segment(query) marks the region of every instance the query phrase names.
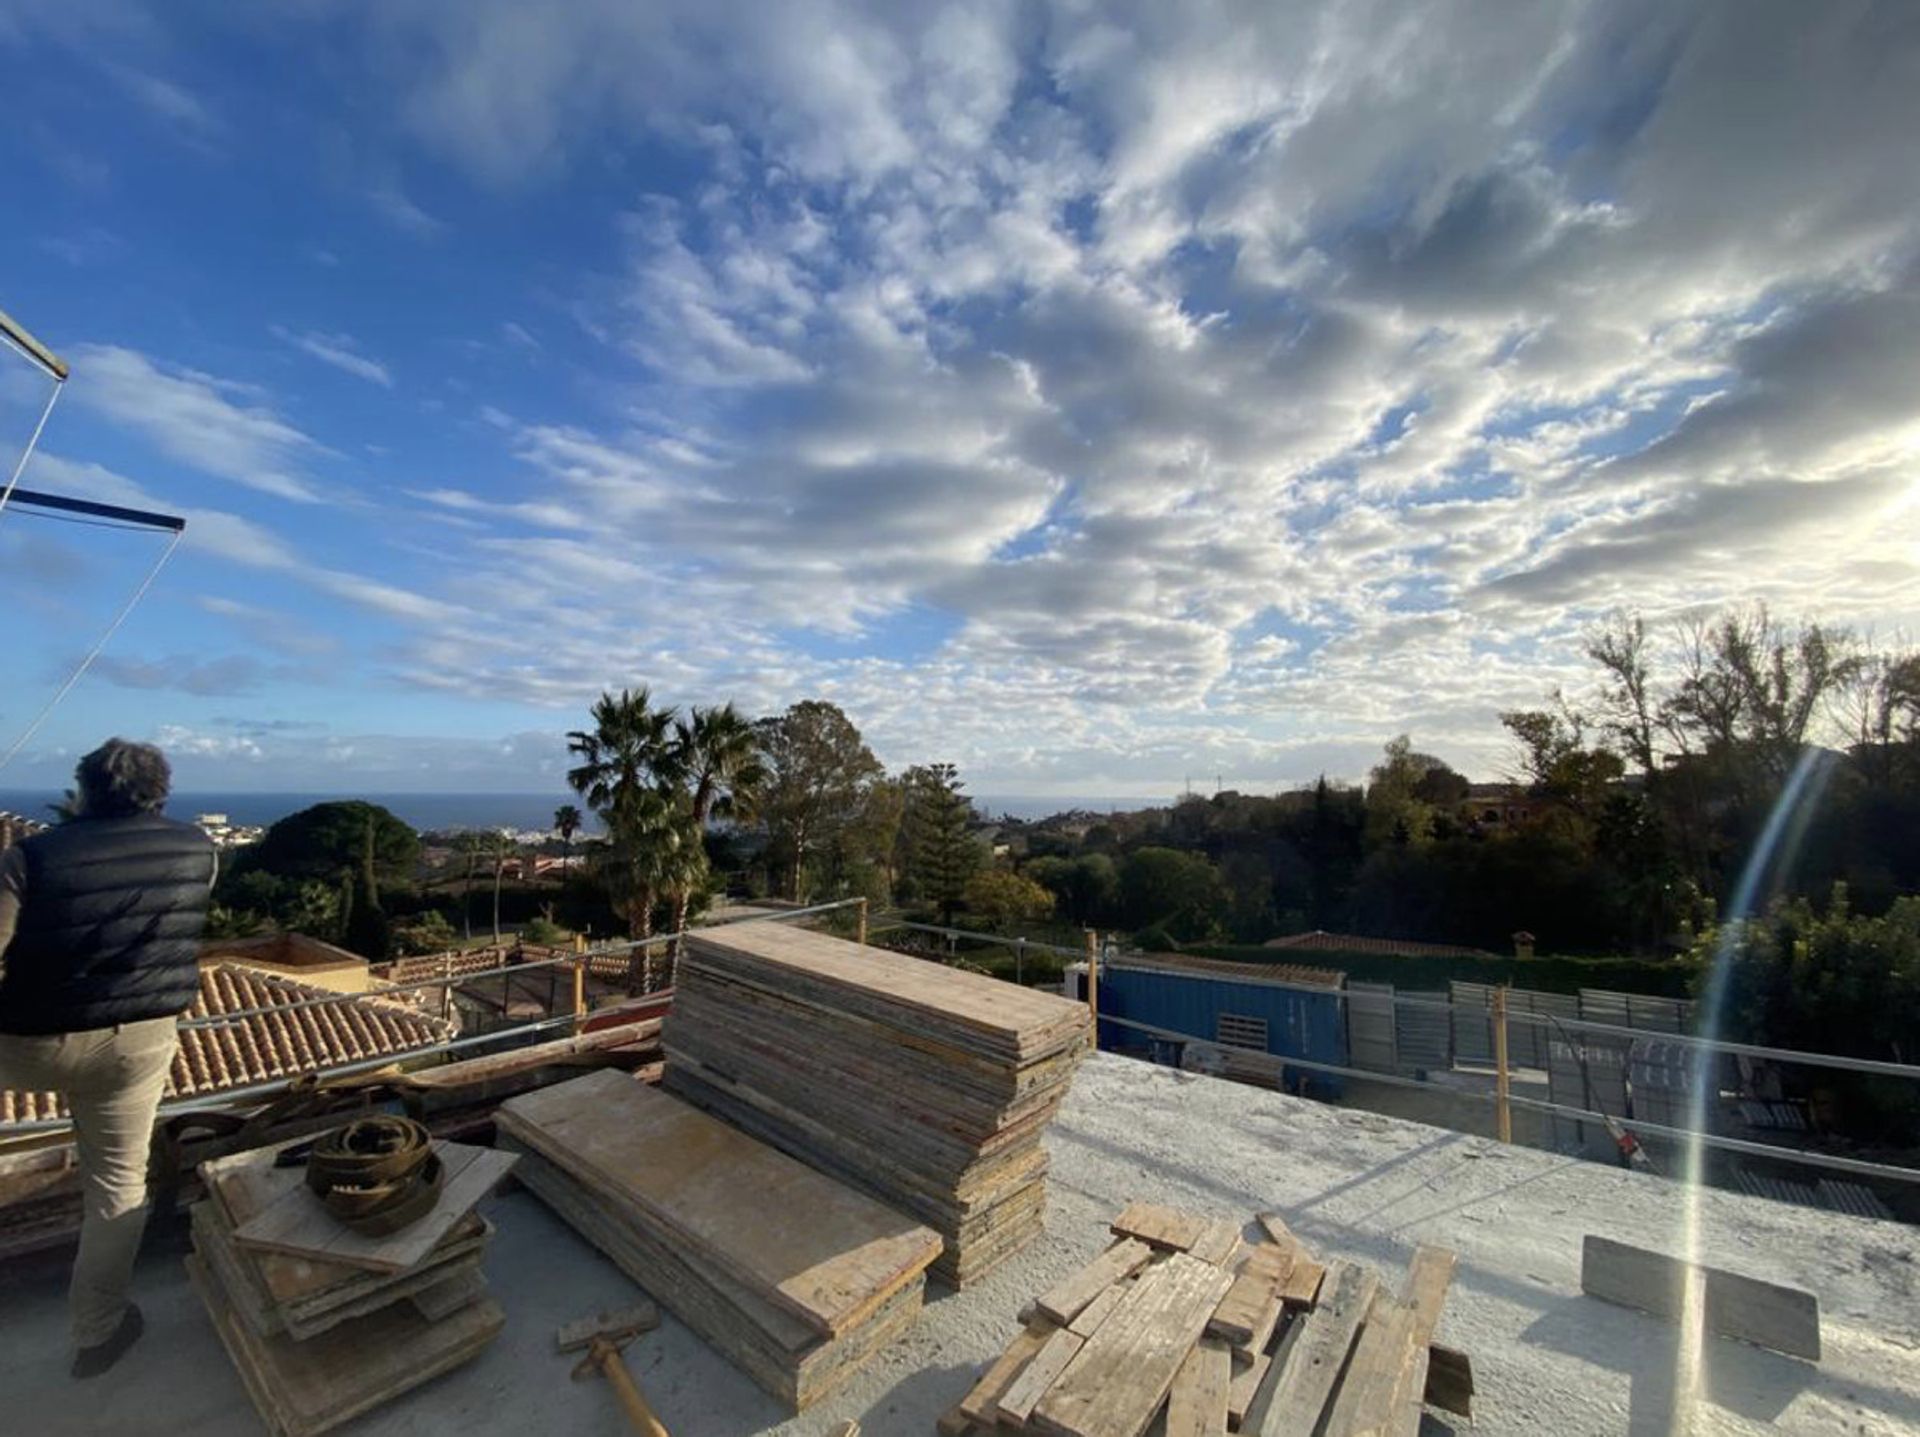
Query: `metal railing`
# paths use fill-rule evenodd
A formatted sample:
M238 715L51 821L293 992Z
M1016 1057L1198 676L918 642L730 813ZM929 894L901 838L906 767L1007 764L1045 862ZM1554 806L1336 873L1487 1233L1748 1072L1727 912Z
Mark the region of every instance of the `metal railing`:
M300 1082L340 1077L575 1025L582 1020L577 1012L323 1068L305 1069L282 1078L178 1099L159 1108L158 1118L223 1107L284 1092ZM555 958L485 970L487 977L502 972L517 974L564 966L580 971L594 957L646 949L742 922L784 922L857 906L864 914L866 899L852 898L799 908L758 913L714 924L633 940L618 940ZM328 993L311 998L180 1021L181 1030L202 1030L232 1025L250 1019L383 997L391 993L440 988L470 983L476 974L448 974L364 992ZM0 1124L0 1140L71 1128L70 1116Z
M1677 1128L1519 1095L1508 1095L1504 1100L1510 1106L1556 1116L1605 1123L1611 1119L1636 1132L1685 1141L1699 1140L1707 1147L1862 1175L1920 1184L1920 1170L1728 1137L1695 1129ZM1482 1093L1400 1076L1297 1057L1278 1055L1221 1044L1217 1039L1190 1034L1101 1011L1099 1021L1147 1033L1164 1041L1196 1042L1231 1053L1234 1058L1279 1071L1293 1068L1397 1086L1494 1107L1503 1100L1495 1092Z

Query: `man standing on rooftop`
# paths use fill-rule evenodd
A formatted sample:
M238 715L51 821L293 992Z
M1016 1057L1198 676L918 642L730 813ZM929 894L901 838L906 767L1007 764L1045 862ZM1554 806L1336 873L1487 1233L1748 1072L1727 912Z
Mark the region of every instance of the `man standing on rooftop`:
M61 1092L72 1114L83 1195L83 1220L70 1297L75 1378L93 1377L109 1369L142 1333L142 1317L127 1295L148 1211L147 1167L156 1112L177 1044L177 1019L199 994L198 952L216 869L215 848L198 828L162 816L170 784L170 767L158 748L114 738L83 758L75 770L78 804L73 818L0 854L0 1089Z

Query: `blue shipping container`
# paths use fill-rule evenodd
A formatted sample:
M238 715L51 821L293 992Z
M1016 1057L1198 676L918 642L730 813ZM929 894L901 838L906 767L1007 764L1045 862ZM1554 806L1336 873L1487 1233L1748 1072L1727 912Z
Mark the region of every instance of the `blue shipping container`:
M1346 1030L1338 991L1319 991L1166 966L1134 967L1122 960L1101 966L1099 987L1100 1047L1107 1050L1146 1051L1154 1060L1178 1064L1182 1045L1105 1019L1123 1018L1221 1046L1257 1048L1280 1058L1298 1058L1343 1067L1348 1065ZM1341 1096L1344 1084L1338 1075L1288 1066L1284 1080L1286 1090L1330 1098Z

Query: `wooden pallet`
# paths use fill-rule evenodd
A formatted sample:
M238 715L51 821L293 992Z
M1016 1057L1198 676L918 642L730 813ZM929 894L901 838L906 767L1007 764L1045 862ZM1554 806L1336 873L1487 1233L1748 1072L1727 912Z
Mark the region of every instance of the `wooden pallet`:
M1086 1266L1034 1300L1010 1345L936 1427L943 1437L1027 1432L1060 1437L1217 1437L1221 1433L1340 1437L1414 1432L1425 1404L1470 1416L1471 1371L1465 1355L1433 1343L1454 1265L1452 1253L1421 1246L1398 1293L1388 1293L1373 1272L1339 1260L1320 1266L1277 1218L1262 1219L1266 1241L1243 1247L1239 1222L1132 1203L1113 1223L1115 1243ZM1301 1269L1311 1268L1314 1286L1302 1302L1288 1296Z

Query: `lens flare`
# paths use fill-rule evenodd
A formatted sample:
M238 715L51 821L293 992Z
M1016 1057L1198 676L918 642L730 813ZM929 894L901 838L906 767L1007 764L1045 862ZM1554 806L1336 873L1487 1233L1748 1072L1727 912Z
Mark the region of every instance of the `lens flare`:
M1832 771L1831 754L1810 746L1804 749L1782 788L1747 859L1720 925L1708 973L1699 997L1700 1037L1719 1038L1730 969L1751 921L1798 856L1800 843ZM1706 1132L1718 1090L1718 1054L1704 1046L1694 1050L1686 1125L1695 1135L1687 1140L1682 1159L1682 1254L1688 1263L1697 1266L1702 1260L1702 1202L1707 1148L1700 1135ZM1676 1343L1671 1434L1691 1433L1701 1392L1704 1353L1701 1285L1695 1272L1683 1292Z

